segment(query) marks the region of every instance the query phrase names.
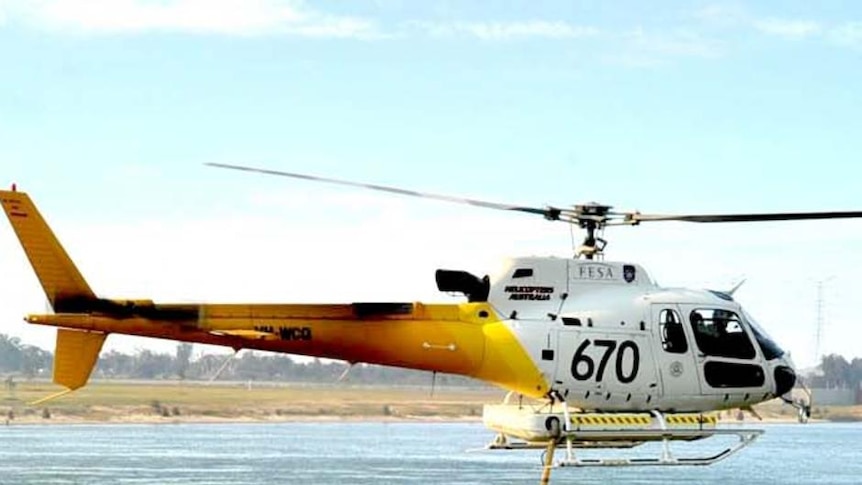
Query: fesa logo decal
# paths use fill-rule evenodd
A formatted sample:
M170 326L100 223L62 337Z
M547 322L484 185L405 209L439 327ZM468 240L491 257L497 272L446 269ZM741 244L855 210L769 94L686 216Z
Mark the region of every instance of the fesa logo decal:
M573 275L574 279L583 280L594 280L605 281L619 279L615 268L609 265L597 263L592 263L590 264L582 264L578 266Z
M503 292L510 293L509 300L522 300L541 301L550 300L551 295L555 292L554 287L538 286L511 286L506 286Z

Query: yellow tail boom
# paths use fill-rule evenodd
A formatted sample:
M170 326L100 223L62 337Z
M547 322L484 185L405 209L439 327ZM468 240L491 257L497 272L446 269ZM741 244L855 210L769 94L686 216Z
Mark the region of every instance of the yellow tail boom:
M0 191L0 200L53 307L54 313L46 315L27 315L26 322L58 327L53 381L72 391L86 384L107 334L115 333L226 346L236 349L253 349L449 373L475 377L527 396L542 397L549 389L547 378L488 302L445 304L366 302L344 304L185 304L155 303L149 300L119 300L100 298L93 293L27 195L14 191Z

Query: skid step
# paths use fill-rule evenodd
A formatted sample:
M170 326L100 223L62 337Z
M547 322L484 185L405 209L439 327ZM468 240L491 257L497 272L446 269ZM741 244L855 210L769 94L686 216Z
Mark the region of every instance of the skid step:
M675 413L671 414L651 413L569 413L560 406L527 406L503 404L499 405L486 405L483 410L483 421L486 427L509 437L529 442L537 441L546 443L549 439L562 437L571 433L580 441L654 441L668 438L674 440L693 440L708 437L711 431L715 429L718 420L716 413Z

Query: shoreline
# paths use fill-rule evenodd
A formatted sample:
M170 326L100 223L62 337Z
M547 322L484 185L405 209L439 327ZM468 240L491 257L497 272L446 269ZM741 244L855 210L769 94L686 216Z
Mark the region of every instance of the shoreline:
M149 415L129 416L118 419L90 419L86 417L72 418L65 416L48 419L32 416L27 416L6 422L4 426L41 426L64 425L167 425L226 424L275 424L298 423L389 423L393 424L414 423L482 423L482 416L385 416L365 415L343 416L311 415L298 415L287 417L266 418L256 417L237 417L225 418L204 416L164 417ZM749 419L743 421L731 420L720 420L718 425L724 427L747 426L765 426L795 424L800 424L796 419L782 418L764 418L763 420ZM858 423L862 421L811 419L809 424L842 423Z
M305 415L279 416L247 416L219 417L199 415L162 417L163 416L139 414L105 419L91 418L84 416L59 416L48 419L33 415L28 415L8 421L6 426L25 425L29 426L58 425L139 424L144 425L211 424L268 424L291 423L354 423L358 422L381 423L482 423L482 417L471 415L456 416L450 415L395 416L373 415ZM742 420L720 419L718 425L725 426L773 425L798 424L796 419L771 417L760 420L754 418ZM860 422L836 420L812 419L808 422L814 424L849 422Z
M264 419L252 417L220 418L215 418L203 416L190 416L178 418L163 418L155 416L131 416L121 419L97 420L84 418L70 419L64 417L57 419L47 419L28 417L11 421L6 426L94 425L184 425L207 424L271 424L294 423L355 423L359 422L378 423L481 423L481 417L471 416L454 417L450 416L401 416L397 417L387 416L319 416L310 415L271 419Z
M481 422L483 405L501 403L506 391L484 387L437 387L432 396L429 388L410 386L362 386L350 384L256 383L254 387L232 383L177 382L173 381L123 382L101 380L72 393L36 406L27 404L59 391L58 386L45 382L23 382L0 397L0 425L137 424L323 423L354 422L406 423L413 422ZM762 420L748 413L740 414L735 410L720 412L720 422L724 426L742 425L747 426L798 423L796 411L779 402L771 401L754 407ZM862 406L815 407L811 422L862 422Z

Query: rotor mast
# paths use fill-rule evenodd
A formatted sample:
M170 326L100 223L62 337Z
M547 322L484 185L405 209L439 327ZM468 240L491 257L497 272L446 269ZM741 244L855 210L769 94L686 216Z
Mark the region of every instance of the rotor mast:
M581 245L575 248L575 258L582 257L589 260L596 259L602 259L603 251L607 244L605 239L596 236L596 232L603 230L608 220L607 217L611 206L601 205L593 202L588 204L574 206L574 216L571 222L577 222L578 226L586 231L586 235Z

